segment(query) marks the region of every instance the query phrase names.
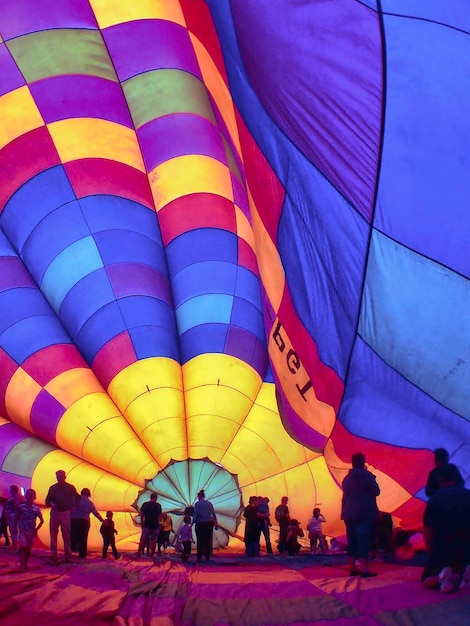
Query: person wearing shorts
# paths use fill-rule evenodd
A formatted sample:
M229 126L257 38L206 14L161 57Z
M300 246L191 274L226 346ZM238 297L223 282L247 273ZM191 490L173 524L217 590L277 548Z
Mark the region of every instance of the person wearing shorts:
M25 502L19 505L16 516L15 527L18 531L19 550L20 566L24 572L27 568L33 541L37 534L38 529L43 525L44 521L40 508L34 504L36 493L34 489L28 489L25 494ZM39 519L39 524L36 526L37 519Z

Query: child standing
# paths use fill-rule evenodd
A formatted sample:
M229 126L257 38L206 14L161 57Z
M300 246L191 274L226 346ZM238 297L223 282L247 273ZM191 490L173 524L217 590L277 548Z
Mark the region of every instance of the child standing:
M25 502L19 504L16 515L15 522L15 535L18 531L20 567L23 571L27 570L33 539L37 534L37 530L43 525L44 521L40 508L34 504L36 493L34 489L27 489L25 496ZM39 519L39 523L36 527L36 519Z
M119 532L115 529L115 525L113 519L113 511L106 511L106 519L102 523L100 528L100 532L103 538L103 543L102 558L106 560L107 556L108 548L111 547L114 557L116 560L120 558L120 556L117 551L115 541L115 536Z
M309 521L307 525L307 529L309 533L310 547L312 553L316 553L317 541L321 551L326 552L326 544L324 536L322 530L322 523L326 521L324 517L321 513L320 508L313 508L313 514Z
M175 541L181 541L183 546L182 561L187 563L190 553L191 555L191 544L195 543L193 537L192 533L192 529L191 516L187 515L183 519L183 523L180 527L177 533Z

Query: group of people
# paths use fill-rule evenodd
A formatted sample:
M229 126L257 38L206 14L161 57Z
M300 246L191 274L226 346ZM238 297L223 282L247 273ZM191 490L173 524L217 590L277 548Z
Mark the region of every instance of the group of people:
M183 562L188 560L192 550L192 544L196 543L197 559L199 563L204 557L207 562L212 556L213 533L218 528L216 514L213 505L205 496L205 490L200 490L194 507L189 507L184 516L183 521L176 534L174 544L180 547ZM142 527L137 556L141 558L146 548L153 559L158 546L159 556L162 548L169 543L169 536L173 528L170 514L163 512L156 493L151 493L150 499L142 504L140 508L141 527ZM193 540L193 524L197 541Z
M243 513L245 520L245 528L244 539L246 556L251 557L259 556L261 549L260 539L263 535L266 551L268 555L274 554L271 540L270 529L272 525L270 517L269 498L265 496L250 496L248 504ZM279 538L277 544L277 549L280 554L287 553L292 556L298 554L301 548L299 538L306 536L298 520L291 517L288 505L288 497L284 496L275 508L274 515L279 528ZM315 507L307 525L307 529L310 547L310 551L314 554L317 550L326 551L326 541L321 525L326 521L319 507Z
M422 575L423 584L428 588L438 588L444 593L451 593L459 587L470 587L470 494L457 467L449 461L449 453L441 447L434 452L435 466L428 475L425 490L428 500L423 517L423 536L429 557ZM391 515L379 511L377 504L380 488L374 475L367 468L364 454L358 452L352 456L352 466L342 483L342 499L341 516L346 528L346 549L349 559L349 575L367 578L378 574L369 570L369 565L374 529L381 528L385 532L391 531ZM83 488L79 495L74 485L67 482L65 471L59 469L56 473L57 482L50 487L44 504L50 507L50 546L52 559L57 559L57 543L59 528L62 535L66 560L70 559L74 550L83 560L87 555L87 543L91 514L101 522L100 530L103 540L102 558L107 558L108 548L112 550L115 559L120 558L115 543L116 530L112 511L107 511L106 518L102 517L91 500L89 488ZM26 570L34 537L44 521L40 508L35 504L36 492L28 488L23 496L16 485L12 485L2 511L2 532L9 545L9 534L14 550L19 546L20 567ZM197 561L209 561L212 555L213 533L218 527L216 511L201 489L194 507L188 507L176 534L174 544L181 552L183 561L187 561L196 542ZM169 544L173 526L170 514L163 512L156 493L140 507L141 533L137 555L142 556L145 550L153 557ZM263 535L267 554L273 554L269 498L265 496L251 496L244 510L245 526L244 542L246 555L251 557L260 555L260 540ZM306 536L298 521L290 516L288 497L284 496L275 508L274 516L279 528L278 552L296 556L301 548L299 538ZM326 521L320 510L316 505L306 527L311 552L325 551L327 546L321 525ZM193 540L193 527L197 537Z
M435 467L430 471L426 483L425 492L428 499L423 518L423 536L428 555L427 561L422 574L422 581L425 587L431 589L439 589L444 593L451 593L458 588L470 588L470 490L465 488L463 479L458 468L449 461L449 451L439 447L434 454ZM380 489L375 477L365 466L365 457L361 452L352 456L352 468L348 473L343 482L342 518L346 524L347 550L350 560L350 576L374 577L376 572L370 572L368 567L372 536L374 525L380 517L376 501Z
M59 469L56 473L57 482L50 486L45 501L46 506L51 507L49 524L50 536L50 546L52 562L58 562L58 534L60 529L63 541L65 558L71 560L73 552L77 552L81 560L87 557L87 545L90 526L90 515L93 514L101 523L100 531L103 539L102 557L106 558L110 546L115 558L119 558L115 543L116 529L113 520L113 511L107 511L106 518L102 517L91 500L91 491L84 487L79 494L74 486L66 481L66 472ZM14 551L19 545L20 568L27 570L33 540L44 521L41 509L35 504L36 494L35 489L27 489L23 497L17 485L10 485L10 498L5 502L2 513L8 532L4 533L9 546L8 531L11 538L11 544Z

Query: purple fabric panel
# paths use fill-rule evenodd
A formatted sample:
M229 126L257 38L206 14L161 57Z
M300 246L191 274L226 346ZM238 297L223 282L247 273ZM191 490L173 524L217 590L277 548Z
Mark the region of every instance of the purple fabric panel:
M306 424L293 409L282 391L281 384L273 369L273 375L276 386L276 393L278 397L278 404L283 425L287 432L297 441L314 450L322 451L326 443L328 438L313 429L311 425Z
M6 457L15 445L30 435L16 425L11 423L10 424L6 424L0 427L0 468L1 468Z
M164 68L185 70L202 79L201 74L188 32L185 28L174 23L161 20L143 20L116 25L104 30L103 35L120 80L124 81L134 76L147 71Z
M378 13L359 2L340 0L333 2L302 3L292 0L277 3L274 12L271 0L263 0L253 3L242 0L231 0L231 8L243 63L252 86L269 115L288 137L307 157L369 221L372 213L379 156L382 116L382 54L380 23Z
M212 123L197 115L186 113L176 113L155 119L141 127L137 132L147 170L150 171L160 164L174 157L196 154L210 156L227 165L226 156L220 132Z
M4 497L9 497L9 489L10 485L15 484L21 488L22 487L25 491L31 487L31 477L26 477L20 476L8 472L2 471L0 474L0 494Z
M239 327L234 326L230 326L228 331L224 348L224 353L235 357L249 364L259 373L261 378L265 377L268 362L266 349L253 334Z
M32 278L25 269L23 264L19 258L13 257L4 257L0 259L0 292L4 290L16 287L32 287L36 285Z
M231 173L231 177L232 187L234 195L234 202L242 211L247 217L251 224L250 210L247 192L245 187L242 184L237 176Z
M168 304L172 304L171 294L168 279L162 273L155 269L145 265L136 263L125 263L111 265L106 268L113 290L117 298L136 295L145 295L157 298Z
M133 127L128 108L123 96L122 90L119 84L102 78L77 75L75 76L61 76L44 79L31 85L30 89L38 107L46 123L50 123L58 120L83 117L98 118L118 123L129 127Z
M1 32L4 39L8 39L29 33L54 28L97 28L97 23L88 0L1 0Z
M22 75L12 57L8 49L4 43L0 43L0 96L1 96L26 84Z
M65 411L65 408L52 396L46 390L42 390L38 395L32 406L31 413L31 426L34 433L44 440L56 444L56 429L59 422Z

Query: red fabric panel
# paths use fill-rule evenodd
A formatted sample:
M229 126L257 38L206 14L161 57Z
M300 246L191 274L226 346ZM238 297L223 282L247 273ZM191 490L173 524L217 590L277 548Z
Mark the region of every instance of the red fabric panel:
M27 133L13 141L0 151L0 170L1 174L0 197L0 212L2 211L7 201L18 188L37 174L60 163L60 159L46 127L44 126Z
M226 198L208 193L199 193L182 197L174 200L161 209L158 214L162 237L165 246L182 233L188 232L198 228L218 228L237 233L234 207L232 202Z
M102 347L93 360L92 369L105 389L114 377L114 376L126 367L137 360L133 345L128 332L124 332L114 338Z
M104 159L91 158L73 161L65 164L66 171L73 188L78 198L99 194L108 194L129 199L144 205L151 209L155 208L153 201L147 175L125 164L110 160Z
M218 37L215 30L209 8L206 2L202 0L180 0L180 4L187 24L188 30L195 35L202 43L215 63L217 68L227 85L228 85L228 79L225 69L225 65Z
M30 356L22 365L23 369L42 386L44 386L62 372L76 368L88 368L87 364L75 346L70 344L56 344L43 349Z

